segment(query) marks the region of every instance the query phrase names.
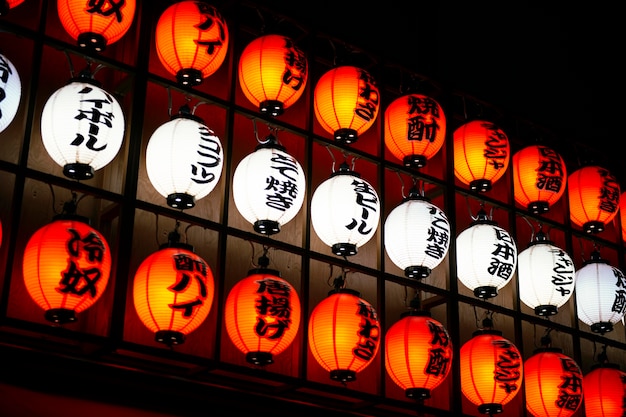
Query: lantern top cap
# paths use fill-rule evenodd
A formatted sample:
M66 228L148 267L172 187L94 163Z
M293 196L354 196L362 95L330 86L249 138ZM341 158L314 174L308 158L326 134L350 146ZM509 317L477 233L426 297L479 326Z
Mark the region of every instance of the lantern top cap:
M483 328L485 329L480 329L475 331L472 335L473 337L483 335L494 335L501 336L503 335L502 331L494 329L488 328Z
M354 176L360 178L360 174L350 169L349 165L345 161L340 164L339 170L334 172L331 174L331 178L340 175L349 175Z
M561 348L555 347L544 346L536 349L533 352L533 354L544 353L563 353L563 351Z
M473 226L479 224L497 225L497 222L496 222L489 218L489 217L486 212L482 207L477 214L476 218L472 221L470 225Z
M102 85L97 79L93 78L94 74L89 67L82 70L78 75L73 77L69 79L68 84L72 83L77 82L87 83L99 87Z
M421 310L413 309L402 313L400 317L402 318L409 317L432 317L432 316L431 312L426 310Z
M181 242L168 241L167 243L164 243L159 246L159 249L165 249L169 248L180 249L184 249L194 253L194 249L193 245Z
M408 201L411 200L411 201L418 200L430 202L432 200L431 199L423 195L423 194L416 186L412 186L408 194L404 199L404 201Z
M258 267L260 268L254 268L249 270L247 275L249 276L254 275L271 275L276 277L281 278L281 274L280 271L273 269L262 267Z
M590 265L588 264L600 263L609 264L608 260L601 258L600 252L598 250L594 250L591 254L591 255L590 259L585 261L582 266Z
M619 364L610 362L602 362L604 363L599 363L592 365L591 370L593 370L601 368L610 369L614 369L621 370Z
M336 288L328 292L328 296L330 296L336 294L348 294L353 295L359 297L361 296L360 292L357 291L352 289L344 288Z
M285 147L280 144L276 136L272 134L269 134L263 141L259 141L259 143L256 147L255 150L266 149L277 149L286 152L286 151Z
M548 244L553 245L553 242L549 240L549 239L546 233L542 231L539 231L535 236L534 240L533 241L529 243L528 247L529 247L540 244Z
M186 103L180 107L178 113L172 116L170 120L176 120L174 119L182 118L186 119L193 120L199 123L204 124L204 122L202 118L193 114L191 109Z
M78 215L74 213L62 213L54 216L53 219L55 221L66 221L64 220L73 221L77 221L90 225L91 222L89 218L84 216Z

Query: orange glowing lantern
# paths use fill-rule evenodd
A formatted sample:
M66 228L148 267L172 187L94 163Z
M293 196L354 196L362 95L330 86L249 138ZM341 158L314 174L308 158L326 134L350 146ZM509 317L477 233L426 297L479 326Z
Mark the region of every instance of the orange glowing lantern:
M330 372L330 379L344 383L356 380L356 374L371 363L379 350L380 340L380 327L377 314L372 305L360 297L360 293L349 289L342 288L329 291L329 296L317 305L310 316L308 330L309 347L316 361L326 370Z
M566 165L562 157L555 151L547 146L539 145L531 145L517 152L513 156L512 164L514 183L514 198L517 203L535 214L547 212L552 205L561 198L566 188L567 176Z
M620 188L618 180L606 169L599 166L590 165L578 169L568 177L568 195L570 215L570 220L576 225L582 227L586 233L598 233L603 231L605 226L616 216L619 208Z
M155 39L157 54L162 64L171 74L176 76L177 82L184 86L193 86L201 84L204 79L217 71L222 64L227 54L229 42L229 34L226 22L216 8L202 1L185 0L177 2L169 6L160 17L157 24Z
M380 99L379 90L373 77L365 70L354 66L346 65L332 69L324 74L318 81L314 93L314 109L317 120L328 133L332 134L335 140L344 144L349 144L357 141L359 135L371 127L375 121L379 111Z
M245 96L252 103L259 108L260 112L275 117L280 115L301 97L306 87L308 75L308 66L305 54L297 47L292 39L281 35L269 34L253 40L243 51L239 62L238 73L239 81Z
M485 192L490 190L495 182L503 176L509 166L510 156L510 144L507 136L501 129L491 122L480 120L475 120L466 123L455 130L453 136L454 158L454 171L456 178L469 187L471 191Z
M396 99L386 108L384 119L384 139L387 149L407 167L421 168L440 150L444 143L446 135L446 118L443 110L439 103L432 98L422 94L407 94Z
M626 412L626 373L620 370L618 364L608 363L596 364L589 373L583 377L584 406L585 416L602 417L623 417Z
M89 0L57 0L57 7L60 20L65 30L77 43L81 47L92 51L101 52L105 50L107 46L116 42L124 36L129 29L133 21L136 7L136 0L122 0L114 2L96 2Z
M77 321L76 315L93 305L102 295L107 285L111 270L111 254L107 241L98 231L90 226L87 218L70 214L56 216L53 222L37 230L30 238L24 251L23 262L23 275L26 288L31 297L45 312L45 318L49 321L61 324Z

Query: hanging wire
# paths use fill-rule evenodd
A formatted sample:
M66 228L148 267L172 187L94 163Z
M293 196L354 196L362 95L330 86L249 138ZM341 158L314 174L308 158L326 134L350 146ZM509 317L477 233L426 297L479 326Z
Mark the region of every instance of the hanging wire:
M400 181L401 185L401 195L404 200L406 197L404 192L405 190L405 185L403 180L401 176L399 171L395 170L397 171L395 171Z
M336 160L334 155L331 151L330 148L331 147L327 145L326 148L330 155L333 162L332 163L331 171L334 173L335 171Z
M75 73L73 63L67 50L65 50L63 51L65 55L69 65L71 78L73 78L75 77Z
M168 116L171 117L172 115L172 109L173 105L172 101L172 97L171 92L169 84L166 88L168 99Z
M155 238L157 246L158 247L160 246L159 237L159 231L158 233L159 225L159 214L157 213L155 213Z
M254 117L252 120L253 124L254 134L256 139L259 144L265 144L269 142L269 137L263 140L260 139L258 135L258 131L257 127L256 120ZM268 124L267 126L271 133L276 131L277 130Z

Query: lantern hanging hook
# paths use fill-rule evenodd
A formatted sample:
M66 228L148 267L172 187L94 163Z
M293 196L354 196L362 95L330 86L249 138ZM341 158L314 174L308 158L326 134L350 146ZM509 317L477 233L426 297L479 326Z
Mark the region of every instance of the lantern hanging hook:
M75 73L73 64L68 52L66 51L68 50L64 50L64 53L68 62L70 73L70 77L73 78L75 77Z
M400 173L397 169L396 171L396 174L398 177L400 181L401 185L401 195L404 200L406 197L404 192L405 188L404 182Z
M330 146L327 145L326 148L330 155L332 160L331 172L333 172L334 174L335 170L336 160L334 155L330 149Z

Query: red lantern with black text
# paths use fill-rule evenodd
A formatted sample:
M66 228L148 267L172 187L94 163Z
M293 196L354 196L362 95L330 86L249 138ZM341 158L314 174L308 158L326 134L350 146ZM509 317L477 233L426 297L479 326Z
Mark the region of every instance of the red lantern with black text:
M594 366L590 372L584 376L583 380L584 402L585 415L591 417L623 417L626 413L626 373L620 370L619 365L612 363L603 363Z
M580 168L571 174L568 179L568 195L570 219L575 225L582 227L586 233L598 233L603 231L605 226L616 216L619 208L620 188L618 180L605 168L591 165Z

